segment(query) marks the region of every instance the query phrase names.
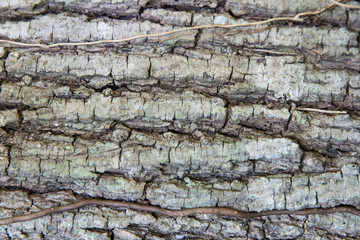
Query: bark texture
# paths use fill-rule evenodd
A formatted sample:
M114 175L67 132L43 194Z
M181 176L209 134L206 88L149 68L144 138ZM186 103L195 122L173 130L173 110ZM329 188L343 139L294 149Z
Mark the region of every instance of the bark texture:
M124 43L47 49L0 46L0 187L0 218L16 216L84 199L95 198L132 201L174 210L197 207L230 207L241 211L298 210L309 208L323 208L347 205L360 209L359 161L360 157L360 58L359 48L360 11L336 7L319 15L308 18L302 23L275 23L240 29L203 29L164 37L140 39ZM142 34L159 33L183 27L207 24L230 24L282 16L290 16L324 7L331 2L323 0L240 1L234 0L216 1L200 0L172 1L152 0L126 1L110 0L93 1L57 0L35 0L23 1L1 0L0 5L0 38L33 43L79 42L109 39L120 39ZM360 217L349 213L300 216L294 215L272 216L244 219L207 215L174 218L126 209L90 206L81 209L55 214L31 221L0 226L1 239L241 239L353 239L360 238ZM303 111L293 106L347 112L342 115Z

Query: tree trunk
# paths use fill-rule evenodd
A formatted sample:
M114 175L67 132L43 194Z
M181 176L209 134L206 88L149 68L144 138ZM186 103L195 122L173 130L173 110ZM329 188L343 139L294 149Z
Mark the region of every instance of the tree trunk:
M203 207L226 207L245 212L260 212L258 217L247 218L209 214L198 214L180 217L116 207L93 205L49 215L37 219L0 226L1 239L291 239L354 239L360 237L360 216L355 214L360 207L359 161L360 153L360 61L359 45L360 10L334 6L320 13L301 16L303 21L276 21L266 24L233 28L206 28L116 43L104 43L78 46L34 47L3 43L0 47L0 114L0 218L18 216L87 199L119 200L176 210ZM121 39L146 34L162 33L185 27L213 24L230 24L245 23L280 17L292 17L299 13L324 8L332 2L323 0L287 1L243 1L227 0L223 1L191 0L183 1L141 0L135 5L130 1L110 1L40 0L22 1L2 0L0 4L1 20L0 39L39 44L92 42L107 39ZM310 209L306 214L276 214L281 210L296 211ZM346 213L337 210L340 205L353 210ZM320 209L334 209L332 213L318 214ZM359 2L346 2L355 5Z

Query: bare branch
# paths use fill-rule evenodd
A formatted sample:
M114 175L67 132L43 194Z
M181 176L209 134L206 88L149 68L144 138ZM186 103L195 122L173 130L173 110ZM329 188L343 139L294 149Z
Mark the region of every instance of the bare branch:
M333 3L337 5L345 8L356 9L360 9L360 5L350 5L344 4L334 0L331 0Z
M69 46L86 46L102 44L109 43L116 43L125 42L133 40L146 38L161 37L169 35L176 33L194 30L206 29L219 28L227 28L245 27L265 24L277 21L281 21L302 22L306 16L318 15L336 6L342 6L347 8L351 8L358 9L359 6L346 5L336 1L332 0L334 2L328 5L322 9L300 13L292 17L280 17L268 19L266 20L247 23L232 24L226 25L217 24L207 25L194 26L194 27L181 28L166 32L162 33L139 35L127 38L122 39L108 40L101 40L89 42L68 43L42 44L36 44L26 43L8 40L0 39L0 43L6 43L12 45L24 47L28 47L51 48Z
M239 218L254 218L275 215L306 215L321 214L344 213L348 213L360 216L360 211L354 207L350 206L339 206L331 208L314 208L295 211L285 210L277 210L258 212L248 212L238 211L232 208L218 207L203 207L178 210L170 210L155 206L148 205L130 202L98 199L89 199L76 202L71 204L49 208L50 209L45 209L38 212L20 216L12 217L0 220L0 225L5 225L18 222L23 222L33 220L48 215L61 212L72 210L91 205L99 206L123 208L154 213L171 217L182 217L201 214L227 216Z

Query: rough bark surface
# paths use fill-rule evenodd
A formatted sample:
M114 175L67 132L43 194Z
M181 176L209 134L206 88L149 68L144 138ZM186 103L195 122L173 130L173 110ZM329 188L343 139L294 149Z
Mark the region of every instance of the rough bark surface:
M296 210L347 205L360 208L359 160L360 156L360 58L359 48L360 11L337 7L299 23L278 23L239 29L209 29L186 32L165 37L142 39L124 43L47 49L0 46L0 187L0 217L5 218L90 198L114 199L143 203L169 209L218 206L234 208L243 211ZM324 0L239 1L231 0L219 1L197 0L176 1L148 0L132 1L104 0L100 1L50 0L13 1L1 0L0 5L0 38L35 43L77 42L124 38L142 34L159 33L183 27L207 24L230 24L281 16L292 16L299 12L316 10L331 3ZM301 216L292 215L239 219L213 215L172 218L138 211L93 206L57 214L26 222L0 226L1 239L296 239L354 239L360 237L360 217L347 213ZM314 108L347 112L342 114L332 114L304 111L294 108L294 104L298 107Z

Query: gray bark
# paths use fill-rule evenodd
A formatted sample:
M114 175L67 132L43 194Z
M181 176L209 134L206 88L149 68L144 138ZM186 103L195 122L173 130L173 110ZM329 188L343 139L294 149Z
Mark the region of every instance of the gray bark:
M48 49L0 46L0 187L0 218L22 215L42 209L90 198L116 199L149 204L169 209L218 206L234 208L242 211L297 210L308 208L325 208L344 205L360 208L359 160L360 154L360 60L359 47L360 11L336 7L301 23L281 22L240 29L208 29L185 32L181 35L141 39L122 43ZM207 24L230 24L282 16L288 16L325 7L329 2L324 0L288 1L209 1L205 0L169 1L101 1L49 0L18 1L4 0L0 2L1 21L0 38L35 43L80 42L124 38L142 34L159 33L183 27ZM265 239L355 239L360 237L360 217L347 213L302 216L290 215L240 219L212 215L175 218L130 210L94 206L57 214L26 222L0 226L1 239ZM345 112L336 114L304 111L293 106Z

